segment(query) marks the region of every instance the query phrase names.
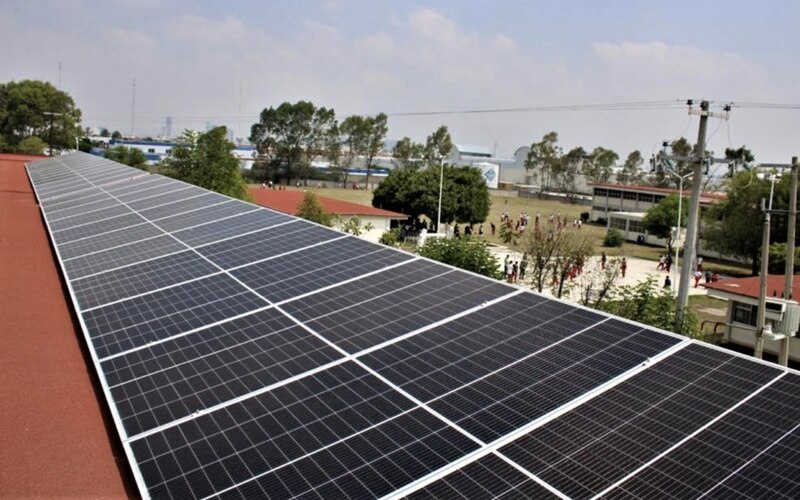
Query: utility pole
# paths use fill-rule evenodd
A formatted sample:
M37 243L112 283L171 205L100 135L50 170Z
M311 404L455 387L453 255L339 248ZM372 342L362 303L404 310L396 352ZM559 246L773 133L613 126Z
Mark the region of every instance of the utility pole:
M693 173L693 178L691 196L684 249L684 258L680 276L678 298L676 309L676 331L680 329L683 322L684 311L688 303L689 286L696 256L696 245L698 229L700 192L702 185L706 137L709 105L708 101L702 100L700 107L700 120Z
M756 327L757 327L754 352L754 357L758 359L763 359L764 334L767 329L766 314L766 301L768 282L768 272L769 250L770 230L772 205L774 190L774 185L778 175L774 173L770 180L771 184L769 202L767 205L762 198L762 208L765 214L762 233L761 264L759 286L759 298Z
M794 299L792 291L793 287L794 262L795 248L795 230L797 211L798 168L798 157L793 157L791 161L791 172L790 205L788 218L787 239L787 248L784 290L783 296L785 300ZM787 335L781 342L779 356L779 364L783 366L788 366L789 349L791 338L786 331Z

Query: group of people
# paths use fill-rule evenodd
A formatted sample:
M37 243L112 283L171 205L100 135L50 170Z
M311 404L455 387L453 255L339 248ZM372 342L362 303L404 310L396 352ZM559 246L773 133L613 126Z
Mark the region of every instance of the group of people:
M697 265L695 270L692 275L694 282L694 288L698 288L700 282L705 276L705 282L707 283L719 281L720 277L716 271L713 272L707 268L704 272L703 265L704 258L700 255L697 260ZM657 270L661 271L662 270L670 273L673 262L672 256L669 254L659 256ZM664 283L664 288L667 289L672 287L672 281L668 275L666 275Z
M507 282L513 284L517 283L520 281L524 281L528 263L527 255L523 254L521 261L512 261L510 255L507 255L504 262L504 269L506 276Z

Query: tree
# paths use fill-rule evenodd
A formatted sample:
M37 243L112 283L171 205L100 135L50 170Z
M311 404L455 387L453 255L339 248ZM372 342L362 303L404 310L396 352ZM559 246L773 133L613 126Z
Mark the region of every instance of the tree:
M659 203L648 209L643 220L643 228L649 233L659 238L666 239L669 252L671 255L673 251L673 235L672 228L677 225L678 219L679 197L675 194L671 194L662 199ZM687 214L688 210L681 210L681 227L685 226L687 218ZM683 207L688 208L689 203L688 199L684 198L682 202Z
M186 130L178 139L178 143L172 150L169 156L162 161L162 171L171 177L232 197L245 200L250 199L246 184L242 177L239 160L233 153L234 145L226 139L227 131L225 126L217 127L206 133L200 133Z
M708 248L726 255L751 259L753 276L757 274L761 249L763 213L760 208L761 198L769 198L770 182L758 178L750 172L740 172L730 181L726 199L713 205L706 215L703 230L703 240ZM788 183L784 180L774 186L776 191L773 208L780 209L788 207L788 188L784 189ZM781 217L772 218L773 225L771 235L772 241L785 241L786 227Z
M369 222L364 225L360 218L356 216L351 217L347 219L342 218L337 215L334 215L335 225L342 231L356 236L360 236L365 232L371 231L375 228L373 224Z
M147 171L147 159L144 153L140 150L136 148L129 148L122 145L116 147L107 149L105 155L107 159Z
M48 146L43 140L35 136L29 136L19 142L19 143L15 149L17 153L23 154L42 155Z
M334 182L339 182L343 170L341 164L342 146L342 142L340 130L338 123L334 122L331 126L325 133L323 139L323 147L324 155L327 159L329 163L329 170L331 177Z
M556 291L560 293L564 290L565 273L574 265L580 264L579 260L586 260L592 248L592 242L590 236L582 235L568 231L563 225L561 229L552 221L546 220L538 231L534 228L523 237L520 246L521 251L529 257L528 274L531 278L532 287L541 293L545 287L555 283L557 287Z
M577 191L576 182L582 164L586 156L585 150L581 147L576 147L561 157L561 159L554 173L558 187L561 191L565 193L568 199L573 199Z
M374 207L403 213L415 219L426 212L428 204L422 199L429 194L429 190L424 184L424 177L420 171L405 169L391 170L385 179L378 185L373 194L372 203Z
M427 137L424 152L428 165L437 167L441 166L443 159L451 152L453 145L449 132L446 126L440 126L435 132Z
M304 182L306 186L311 168L311 163L315 157L324 152L330 152L326 149L332 145L328 142L338 133L338 124L335 117L334 109L322 108L315 108L310 120L303 142L304 153L302 167L304 174Z
M649 276L633 286L626 285L614 288L609 299L600 303L598 309L619 316L652 326L692 337L697 336L699 332L696 315L690 309L684 312L683 324L676 329L675 324L676 299L671 292L660 288L654 276Z
M117 130L115 130L111 135L111 139L116 140L121 140L122 138L122 134Z
M375 157L384 149L384 144L386 136L388 132L387 115L383 113L380 113L374 117L366 117L364 121L366 136L363 144L365 148L362 153L364 157L365 167L367 172L365 182L368 189L370 185L369 182L371 168L373 167Z
M357 115L353 115L344 119L339 127L340 131L342 144L346 149L343 164L344 169L351 169L356 159L366 147L367 127L364 117ZM345 173L344 181L346 185L347 180L347 176Z
M614 167L619 158L618 154L611 150L598 146L592 151L587 160L583 165L583 173L591 183L604 183L608 181L613 172Z
M671 146L672 155L679 156L690 156L692 153L694 148L689 141L682 137L672 143ZM673 163L673 171L679 175L682 176L686 175L692 171L692 162L682 160ZM671 176L666 180L665 186L669 186L673 182L675 187L679 187L680 181L677 177Z
M265 108L261 113L259 121L251 126L250 141L255 144L260 159L271 165L275 173L282 167L289 185L297 170L301 168L300 174L307 174L312 159L323 150L326 137L335 124L335 114L332 109L318 108L312 103L307 101L299 101L295 103L284 102L276 108Z
M23 80L18 82L12 81L0 85L0 143L4 143L4 148L16 152L20 143L31 136L52 145L55 150L74 148L77 129L81 120L81 111L76 107L71 95L57 89L51 83L35 80ZM26 147L39 144L34 141L27 141ZM44 113L54 113L49 116Z
M93 144L91 140L87 137L80 138L78 150L83 152L90 153L93 146Z
M106 128L101 128L100 132L100 136L103 137L110 137L111 135L108 129Z
M312 191L306 192L302 201L298 206L297 216L310 221L329 227L333 227L333 218L331 214L324 211L316 196Z
M725 148L725 158L736 162L729 164L729 177L732 178L735 176L737 166L745 166L749 171L749 167L755 162L755 156L746 146L742 146L739 148Z
M538 181L540 185L540 194L549 188L552 172L558 169L559 164L562 153L562 149L558 145L558 134L555 132L551 132L543 136L542 141L532 143L525 162L525 168L532 171L532 177Z
M499 268L498 263L485 242L474 242L469 238L452 238L448 239L436 238L428 238L423 246L418 249L418 253L423 256L450 265L496 279L501 279L503 275Z
M425 146L418 143L414 143L409 137L403 137L395 146L393 155L397 163L401 169L417 169L423 166L425 154Z
M641 154L637 149L628 155L622 169L617 176L617 182L621 184L641 184L645 173L640 168L643 163L643 159Z

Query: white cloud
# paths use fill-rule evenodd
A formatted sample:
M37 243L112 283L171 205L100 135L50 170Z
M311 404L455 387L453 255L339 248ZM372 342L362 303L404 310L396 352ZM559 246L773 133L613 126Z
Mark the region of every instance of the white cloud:
M207 46L222 45L236 45L243 46L253 42L251 35L255 32L247 27L244 22L234 16L227 16L222 22L195 15L185 15L164 27L165 35L178 40L195 43L201 43Z
M356 42L356 45L360 52L367 54L371 54L383 56L389 54L395 48L395 44L391 36L383 32L359 38Z
M437 11L429 8L422 8L412 12L409 16L408 21L408 25L413 32L433 42L446 47L450 47L463 45L466 41L466 36L456 23Z
M158 41L156 37L147 33L135 30L126 30L118 28L109 28L105 34L106 40L121 49L128 50L152 50L158 46Z
M498 33L494 39L494 44L496 48L503 50L512 50L516 48L517 44L513 39L508 36L504 34Z
M722 53L713 52L689 46L677 45L671 45L658 41L648 43L624 42L616 44L607 42L593 42L592 47L593 52L604 62L612 65L623 66L636 66L644 68L658 68L662 70L683 75L704 76L718 75L722 73L730 73L751 72L759 69L757 65L736 54Z

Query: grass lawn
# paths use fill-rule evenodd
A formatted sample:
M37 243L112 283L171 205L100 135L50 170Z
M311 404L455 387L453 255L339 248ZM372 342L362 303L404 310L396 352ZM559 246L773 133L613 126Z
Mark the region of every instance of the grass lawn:
M493 222L499 227L501 215L507 210L513 219L519 218L520 212L526 212L533 218L538 211L544 218L553 213L560 213L569 220L579 217L581 212L586 211L591 207L580 205L576 205L549 200L541 200L534 198L511 197L495 194L492 197L492 204L487 222L483 225L487 241L492 243L503 244L498 234L493 237L490 234L489 222ZM623 256L635 257L657 261L660 255L666 253L666 248L643 245L627 242L620 248L603 248L601 242L606 233L606 227L590 223L583 225L582 230L595 239L595 254L600 254L603 250L610 256ZM364 190L359 190L332 188L315 190L319 195L365 205L371 205L372 193ZM707 261L708 265L722 274L731 275L750 275L750 270L747 266L725 262ZM298 189L291 186L289 189Z

